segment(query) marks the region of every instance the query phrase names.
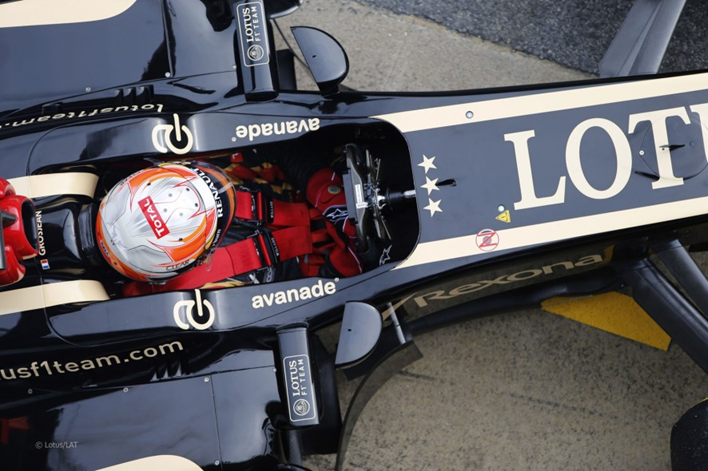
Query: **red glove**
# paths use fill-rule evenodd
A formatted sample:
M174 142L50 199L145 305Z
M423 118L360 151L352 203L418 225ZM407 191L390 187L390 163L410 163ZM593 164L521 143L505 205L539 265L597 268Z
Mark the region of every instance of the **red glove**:
M347 236L352 239L356 239L356 229L353 224L349 221L342 178L335 172L332 169L324 168L315 173L308 183L306 195L309 202L322 213L325 218Z
M327 231L334 243L327 251L327 257L324 267L331 266L337 274L344 276L352 276L362 273L361 263L356 253L356 227L349 221L345 195L341 176L329 168L324 168L315 173L308 183L306 194L307 199L316 209L320 211L327 221ZM327 275L331 274L331 270L326 268Z

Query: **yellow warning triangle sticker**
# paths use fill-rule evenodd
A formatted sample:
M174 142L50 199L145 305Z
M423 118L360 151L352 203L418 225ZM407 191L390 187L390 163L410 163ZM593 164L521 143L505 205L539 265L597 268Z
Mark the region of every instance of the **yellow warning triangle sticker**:
M573 298L552 298L542 302L542 309L614 334L666 351L669 346L671 339L631 297L615 292L610 292L596 296Z
M511 221L510 212L508 209L497 216L495 219L506 223L510 223Z

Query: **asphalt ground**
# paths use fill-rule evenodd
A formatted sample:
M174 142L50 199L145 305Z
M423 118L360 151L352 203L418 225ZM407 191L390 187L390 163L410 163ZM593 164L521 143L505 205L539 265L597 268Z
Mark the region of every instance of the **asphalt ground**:
M361 3L387 9L398 14L411 15L431 20L451 30L481 38L544 59L550 60L569 68L595 74L599 63L634 2L627 0L387 0L357 0ZM708 69L708 4L703 0L688 0L662 64L662 72Z
M670 470L670 429L685 411L708 394L708 377L675 345L664 352L543 311L531 310L471 321L419 337L416 342L425 357L401 371L373 397L354 430L344 470L615 470ZM353 89L401 91L463 89L585 79L590 75L458 32L434 22L346 0L308 0L299 11L279 21L282 26L309 25L328 31L339 40L349 55L350 73L344 83ZM334 469L334 456L308 456L304 465L317 471ZM337 375L343 412L358 384ZM297 70L303 88L314 89L303 68ZM336 325L327 337L332 347L336 338Z

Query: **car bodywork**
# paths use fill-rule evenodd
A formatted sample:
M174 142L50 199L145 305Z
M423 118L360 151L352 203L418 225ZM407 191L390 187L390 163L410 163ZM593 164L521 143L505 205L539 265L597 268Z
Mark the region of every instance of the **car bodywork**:
M341 421L333 375L334 366L351 366L323 349L316 331L344 319L339 351L351 348L351 364L360 361L356 347L374 334L378 346L365 361L349 369L352 375L372 374L374 364L411 361L415 356L414 334L481 312L496 312L534 303L558 293L593 293L630 285L640 304L666 307L647 292L666 283L646 260L650 251L667 254L705 240L708 86L703 73L441 94L335 93L325 79L323 93L293 91L278 79L285 71L272 50L266 6L258 2L166 2L136 0L124 10L100 21L0 27L0 44L24 44L10 54L0 73L5 86L0 92L0 174L39 207L67 216L48 220L35 213L40 257L25 262L29 271L23 280L0 291L0 381L3 439L0 455L4 469L130 469L139 465L193 469L288 469L298 452L332 453L354 425ZM160 161L225 153L244 148L266 149L284 143L303 150L353 143L381 161L382 187L414 192L415 198L386 215L393 244L380 254L378 267L355 277L338 279L311 278L226 289L178 291L126 298L115 291L116 275L89 263L87 252L65 241L93 237L79 229L89 227L92 209L125 169ZM703 347L707 330L689 307L681 305L675 318L656 319L705 369L708 364ZM61 238L64 251L42 254L42 242ZM264 46L252 54L244 47L259 34ZM320 35L303 48L333 44ZM28 53L37 59L24 69L19 66ZM397 320L405 316L416 319L404 327Z

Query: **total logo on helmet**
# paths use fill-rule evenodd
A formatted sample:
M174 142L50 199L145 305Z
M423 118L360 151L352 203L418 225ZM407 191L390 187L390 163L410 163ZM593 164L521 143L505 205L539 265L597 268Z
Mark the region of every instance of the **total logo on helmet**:
M101 203L98 214L96 232L101 252L112 267L127 277L140 281L152 281L168 278L193 266L204 257L209 250L217 245L231 221L235 207L235 195L227 176L219 169L208 164L192 162L184 164L171 163L145 169L131 175L112 188Z

